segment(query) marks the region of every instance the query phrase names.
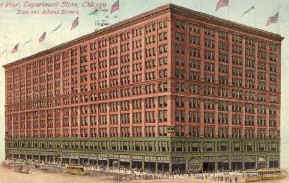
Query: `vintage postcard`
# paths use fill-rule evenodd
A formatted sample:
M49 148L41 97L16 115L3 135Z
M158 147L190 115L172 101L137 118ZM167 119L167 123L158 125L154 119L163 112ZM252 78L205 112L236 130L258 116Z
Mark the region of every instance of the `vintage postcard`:
M0 0L0 89L1 93L0 102L0 183L70 183L161 182L212 183L223 182L234 183L257 182L284 183L289 181L287 169L289 168L287 152L289 148L288 139L288 102L287 72L289 24L289 0L270 1L258 0L44 0Z

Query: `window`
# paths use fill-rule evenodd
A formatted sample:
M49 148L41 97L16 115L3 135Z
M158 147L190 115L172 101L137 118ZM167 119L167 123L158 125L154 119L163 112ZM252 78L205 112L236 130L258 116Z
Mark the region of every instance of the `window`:
M178 83L175 83L175 91L178 92L184 92L185 90L185 84L180 82L176 82Z
M258 49L264 49L262 50L266 49L267 45L266 41L261 40L259 41L258 42Z
M176 107L184 107L184 97L177 96L175 99L175 103Z
M229 81L228 83L228 76L226 75L222 75L220 76L219 77L219 84L222 85L228 85Z
M200 123L200 113L195 111L189 111L189 116L188 114L189 120L188 118L189 122L197 123Z
M159 52L160 54L165 53L168 51L168 47L166 43L165 45L160 45L159 48Z
M254 68L255 66L255 60L247 58L246 57L245 66L248 67Z
M227 40L228 38L228 33L223 31L219 31L219 34L218 35L220 39Z
M185 64L185 62L183 58L176 58L175 61L177 66L184 66Z
M159 110L159 112L158 119L159 117L158 121L161 122L167 122L167 110Z
M266 125L266 118L261 116L258 116L257 119L257 123L258 127L265 127Z
M233 44L232 47L232 53L235 53L241 55L242 53L242 46L241 45L237 45Z
M215 64L213 63L205 63L204 68L205 71L214 72L215 72Z
M204 112L204 123L207 124L214 124L215 122L215 116L214 112Z
M163 33L159 33L159 41L167 40L167 32L161 32ZM176 36L177 36L177 35L176 34Z
M242 115L238 114L233 114L232 117L232 124L235 125L241 125L242 123Z
M218 104L218 110L221 111L228 111L228 108L229 106L227 102L220 101Z
M243 75L243 68L239 67L234 67L233 65L232 70L232 75L235 76L242 77Z
M149 97L151 98L146 98L145 101L145 108L154 108L155 106L155 101L153 97Z
M228 114L226 113L218 113L218 123L221 124L228 124Z
M200 37L198 36L192 36L191 34L190 38L190 42L191 44L200 45Z
M242 57L236 56L232 56L232 64L235 65L243 65Z
M154 123L155 121L155 112L153 111L146 111L145 114L145 122L148 123Z
M195 48L191 48L190 51L190 56L193 57L200 57L200 49Z
M232 137L235 138L240 138L241 136L241 129L239 128L232 128ZM234 146L233 150L236 152L240 151L240 145L238 144L234 144Z
M167 90L167 82L161 82L159 85L159 90L157 91L162 92L166 92Z
M242 43L242 36L241 35L233 34L232 35L232 41L238 43Z
M228 136L229 132L228 134L228 128L218 128L218 137L221 138L228 138L229 134ZM227 151L227 146L225 145L221 145L219 148L220 151Z
M176 110L175 113L175 121L178 122L185 122L185 111L183 110Z
M219 56L219 62L228 63L228 55L227 55L220 53Z
M248 70L248 68L245 72L245 77L255 79L255 71L253 70Z
M209 28L205 28L204 31L205 35L213 37L215 36L215 31L214 30Z
M184 55L185 53L184 45L178 44L176 44L175 47L176 53L179 54Z
M255 124L254 120L255 122L254 116L246 115L245 118L245 125L248 126L254 126L254 122Z
M232 103L232 111L235 112L242 112L242 104L240 103Z
M232 78L232 83L234 87L241 88L242 86L242 80L237 78Z
M215 101L211 100L205 100L204 103L204 109L207 110L214 110L215 108Z
M205 51L204 55L205 53L205 59L210 60L214 60L215 58L215 52L206 50Z
M164 21L160 21L159 24L159 29L167 28L167 20L162 20Z
M200 61L196 60L190 60L190 61L189 65L190 63L190 68L193 69L200 70Z
M195 98L191 98L189 101L189 107L192 109L199 109L200 107L200 100Z
M196 85L192 85L194 86L190 86L189 90L191 94L199 94L200 92L200 87Z
M206 137L210 137L210 138L214 136L214 128L210 127L205 127L204 132L204 136ZM206 149L205 150L209 152L213 151L213 147L205 147Z
M175 39L178 41L184 41L185 39L185 34L184 33L176 32L175 35Z
M229 96L229 92L228 89L224 88L219 88L218 91L218 96L221 97L228 97Z
M142 121L142 113L140 112L135 112L133 113L132 114L132 123L141 123Z
M214 80L215 76L214 74L206 74L205 77L205 81L212 83L214 83L215 79Z
M270 74L270 81L272 82L276 82L277 80L277 75L275 74Z
M255 49L246 47L245 50L245 56L248 57L249 56L250 57L254 57L255 55Z
M176 79L185 79L185 70L177 69L175 71L175 75Z
M184 30L186 25L184 21L180 20L176 20L176 26L179 30L180 29Z
M159 65L167 65L168 62L167 57L163 57L159 58Z
M198 33L199 35L200 31L200 26L196 24L189 24L189 31L191 32Z
M277 56L274 54L270 54L269 57L270 61L275 62L277 61Z
M206 86L205 86L203 90L203 94L206 96L214 96L215 94L215 88L214 87Z
M200 135L200 128L198 127L193 127L189 129L189 135L193 137L199 137ZM194 145L191 147L191 151L194 152L199 152L200 149Z
M167 107L167 96L160 96L159 95L158 100L159 107Z
M255 113L254 110L254 104L245 104L245 112L250 113Z
M130 122L130 118L129 113L124 113L120 114L120 123L123 124L129 124Z
M215 41L210 39L205 39L205 47L212 48L212 49L215 48Z

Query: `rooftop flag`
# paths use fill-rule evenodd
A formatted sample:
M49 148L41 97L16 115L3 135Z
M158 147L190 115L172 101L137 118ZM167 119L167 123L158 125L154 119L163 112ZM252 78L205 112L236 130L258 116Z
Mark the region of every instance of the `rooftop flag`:
M99 11L97 8L95 9L91 12L90 11L89 15L96 15Z
M7 49L6 49L2 51L0 55L1 56L5 54L6 52L7 54Z
M267 21L266 26L269 26L270 24L277 23L279 20L279 12L278 12L272 16L269 17Z
M251 11L255 9L255 6L254 5L252 6L248 9L245 11L244 12L242 15L243 16L247 14Z
M29 43L32 42L32 39L30 39L26 41L23 46L24 46Z
M11 51L11 53L16 53L18 51L19 43L17 43Z
M40 36L39 41L39 43L44 41L46 37L46 32L42 32L44 33Z
M111 14L118 10L119 10L119 0L116 0L112 6L111 9Z
M229 0L219 0L217 3L215 11L219 11L218 10L223 7L229 6Z
M71 30L72 30L78 26L79 24L79 17L76 17L72 23Z
M62 24L61 22L60 24L55 27L51 32L54 32L61 28Z

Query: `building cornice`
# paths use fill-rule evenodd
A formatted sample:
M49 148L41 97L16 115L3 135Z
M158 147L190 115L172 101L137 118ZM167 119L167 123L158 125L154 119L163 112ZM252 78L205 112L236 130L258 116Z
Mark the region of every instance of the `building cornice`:
M281 41L285 38L281 36L281 35L256 28L241 24L228 20L220 18L210 15L200 12L195 11L190 9L175 5L170 5L170 9L173 14L175 14L183 16L204 22L229 28L236 31L240 31L246 33L267 38L271 40L277 41Z
M65 49L75 45L76 44L89 40L93 39L97 37L101 37L103 35L111 33L120 29L126 28L130 26L135 24L140 23L144 20L157 17L161 15L169 12L170 6L166 5L141 14L125 20L119 22L101 29L88 34L82 36L72 40L58 45L49 49L45 50L24 58L22 58L13 62L3 65L4 68L23 63L23 62L43 56L50 54L61 49Z
M178 15L184 16L216 25L222 26L224 27L228 27L233 30L240 31L258 36L264 37L276 41L281 41L284 39L281 35L244 25L231 21L212 16L204 13L199 12L186 8L172 4L168 4L157 8L125 20L121 21L117 23L96 31L85 35L67 42L63 43L49 49L45 50L24 58L12 62L2 66L5 68L7 68L11 66L23 63L32 59L47 55L59 50L68 48L77 44L97 37L101 37L103 35L111 33L120 29L127 28L127 27L141 22L144 20L156 17L169 12L174 13Z

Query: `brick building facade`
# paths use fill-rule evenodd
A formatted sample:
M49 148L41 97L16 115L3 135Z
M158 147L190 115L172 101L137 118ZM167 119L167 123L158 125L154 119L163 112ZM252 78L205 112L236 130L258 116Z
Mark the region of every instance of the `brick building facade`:
M281 72L281 42L283 38L279 35L232 22L170 4L166 5L55 47L5 65L6 88L5 113L6 132L5 136L6 158L34 159L49 162L112 165L114 160L132 168L137 167L171 171L178 170L197 170L212 171L218 169L244 169L260 167L279 167L280 151L280 104Z

